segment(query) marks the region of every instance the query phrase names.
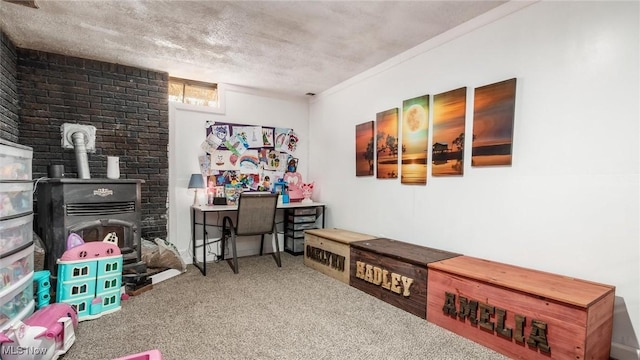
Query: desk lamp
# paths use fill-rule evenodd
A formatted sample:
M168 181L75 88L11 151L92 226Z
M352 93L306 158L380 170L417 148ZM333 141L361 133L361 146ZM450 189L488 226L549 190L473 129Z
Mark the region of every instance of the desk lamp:
M190 189L195 189L193 206L197 206L201 204L199 202L198 199L198 189L205 188L204 182L203 178L201 174L192 174L189 182L188 187Z

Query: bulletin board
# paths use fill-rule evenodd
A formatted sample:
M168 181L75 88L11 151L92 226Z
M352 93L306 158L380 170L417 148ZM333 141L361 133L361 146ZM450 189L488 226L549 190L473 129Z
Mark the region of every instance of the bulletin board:
M228 203L233 201L239 193L246 190L263 191L272 191L274 183L283 177L285 172L296 172L298 160L295 156L299 138L293 129L221 122L207 121L206 126L206 132L205 139L200 146L203 152L199 159L202 174L207 180L207 193L217 197L226 197Z

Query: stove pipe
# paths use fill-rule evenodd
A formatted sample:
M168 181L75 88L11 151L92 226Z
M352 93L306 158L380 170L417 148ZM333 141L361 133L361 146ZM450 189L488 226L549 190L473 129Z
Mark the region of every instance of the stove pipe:
M72 134L72 139L74 147L75 154L77 165L78 178L83 179L90 179L90 172L89 168L87 150L85 145L86 141L84 132L79 131Z
M88 159L88 152L95 152L95 137L96 127L89 125L83 125L77 124L65 123L61 126L62 140L62 147L68 149L74 149L76 158L78 179L90 179L90 173Z

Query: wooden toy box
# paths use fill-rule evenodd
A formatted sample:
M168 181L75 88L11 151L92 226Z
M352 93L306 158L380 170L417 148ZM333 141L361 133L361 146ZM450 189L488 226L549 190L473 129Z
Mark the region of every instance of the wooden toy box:
M427 264L460 255L458 254L390 239L383 238L378 239L351 242L350 276L350 285L397 307L422 318L426 318L427 280Z
M320 272L343 282L349 285L350 249L350 242L367 240L375 238L373 236L341 229L314 229L305 231L304 264Z
M611 341L614 297L614 287L563 276L490 261L466 256L462 256L429 264L427 319L431 322L512 358L523 359L609 359Z

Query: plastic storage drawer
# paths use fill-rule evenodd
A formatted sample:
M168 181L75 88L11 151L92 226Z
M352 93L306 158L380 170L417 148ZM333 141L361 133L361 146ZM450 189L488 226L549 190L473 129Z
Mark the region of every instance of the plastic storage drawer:
M5 220L0 220L0 257L3 257L7 254L32 242L33 238L33 213L26 216Z
M295 223L315 222L316 218L315 215L309 215L307 216L289 216L289 221Z
M285 249L286 249L295 253L302 253L304 250L304 238L296 239L287 237L285 240Z
M34 244L12 255L0 259L0 291L3 291L19 282L24 278L28 276L32 276L33 271L34 251Z
M303 238L304 236L305 231L303 230L294 231L292 230L287 230L286 235L292 237L299 238Z
M0 180L32 180L32 149L28 147L8 142L0 139Z
M0 186L0 218L8 217L32 212L33 208L32 202L33 198L32 190L34 185L30 182L3 182Z
M290 230L302 230L311 229L315 228L315 222L313 223L299 223L295 224L293 223L289 223L287 227L289 231Z
M1 291L0 304L0 327L4 327L13 320L23 317L29 313L29 308L33 309L34 302L33 293L33 272L27 276L21 279L17 285L14 288Z
M316 215L317 212L315 211L318 210L314 207L310 208L303 208L290 210L293 214L294 215Z

